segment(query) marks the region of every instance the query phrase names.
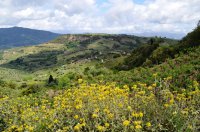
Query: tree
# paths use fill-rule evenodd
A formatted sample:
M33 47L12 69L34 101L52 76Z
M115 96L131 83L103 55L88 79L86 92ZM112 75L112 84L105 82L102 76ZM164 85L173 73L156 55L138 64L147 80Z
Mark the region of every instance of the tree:
M200 27L200 21L199 19L197 26L198 27Z
M52 83L53 82L54 82L53 76L51 74L49 77L48 84Z
M153 38L150 39L150 44L152 45L154 42Z

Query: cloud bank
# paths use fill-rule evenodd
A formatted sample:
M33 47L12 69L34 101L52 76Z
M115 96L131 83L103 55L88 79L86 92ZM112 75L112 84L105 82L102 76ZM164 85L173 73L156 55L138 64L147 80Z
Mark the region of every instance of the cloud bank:
M200 0L28 0L0 0L0 27L6 27L17 26L37 29L48 30L56 32L65 33L115 33L138 34L145 35L143 34L154 35L156 32L156 35L168 36L171 35L171 37L180 37L194 29L197 23L200 18Z

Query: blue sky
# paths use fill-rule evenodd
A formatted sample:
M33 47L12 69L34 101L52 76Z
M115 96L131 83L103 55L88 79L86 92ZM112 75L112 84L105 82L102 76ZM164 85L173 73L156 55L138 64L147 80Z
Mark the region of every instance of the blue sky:
M143 35L153 36L156 35L165 36L173 38L180 38L186 34L194 29L197 23L200 18L200 0L27 0L0 0L0 28L7 27L17 26L38 29L47 30L55 32L64 33L112 33L116 34L121 33Z
M144 2L144 0L135 0L133 1L139 4L145 3Z

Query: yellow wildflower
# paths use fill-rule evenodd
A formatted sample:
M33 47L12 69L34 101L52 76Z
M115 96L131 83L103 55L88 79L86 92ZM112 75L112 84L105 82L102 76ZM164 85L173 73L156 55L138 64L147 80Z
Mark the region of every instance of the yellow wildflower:
M81 128L80 124L76 124L78 125L74 126L74 131L79 131Z
M92 114L92 118L98 118L98 115L96 114Z
M76 115L75 114L74 119L78 119L79 117L80 116Z
M140 125L136 125L135 128L137 129L141 129L143 127Z
M156 77L157 75L157 73L154 73L153 76Z
M110 113L108 115L109 120L110 118L111 120L114 116L114 114Z
M124 122L123 120L123 125L126 126L127 126L131 123L130 122L129 120L125 120Z
M153 85L152 83L152 87L156 87L157 86L155 82Z
M100 125L98 125L97 128L97 130L101 132L104 131L105 131L105 127L104 127Z
M81 84L83 81L83 79L78 79L78 83Z
M141 111L139 114L139 117L143 118L141 117L143 117L143 113Z
M111 125L109 123L105 123L105 127L109 127Z
M151 123L149 122L147 122L146 125L147 127L151 127Z
M29 131L33 131L34 129L34 127L30 126L28 128Z
M126 108L130 111L132 109L131 106L129 106Z
M167 108L169 107L169 104L164 104L164 107Z
M134 121L134 123L133 121L134 125L139 125L143 122L141 121Z

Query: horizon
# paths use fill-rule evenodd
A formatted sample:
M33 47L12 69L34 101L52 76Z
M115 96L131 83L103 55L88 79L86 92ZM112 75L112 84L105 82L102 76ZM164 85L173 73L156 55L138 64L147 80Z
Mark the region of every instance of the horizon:
M35 30L49 32L62 35L78 35L93 34L97 34L102 35L100 34L113 35L129 35L141 37L159 37L172 39L179 40L183 38L176 38L163 36L159 34L155 35L157 34L153 35L143 34L137 34L131 33L133 34L119 33L85 33L87 32L83 33L60 33L46 30L38 29L23 27L15 26L11 26L13 27L8 27L0 28L1 29L5 29L18 28L22 28L31 30Z
M159 36L163 37L180 39L195 28L200 17L199 10L200 12L200 8L198 5L200 4L200 0L191 1L187 0L180 0L174 1L170 0L84 0L80 1L76 0L45 0L41 1L37 0L26 1L22 0L18 0L17 2L13 0L7 1L1 1L0 4L1 8L0 19L0 28L16 27L20 27L41 30L49 31L62 34L76 34L95 33L118 34L123 34L143 36Z

